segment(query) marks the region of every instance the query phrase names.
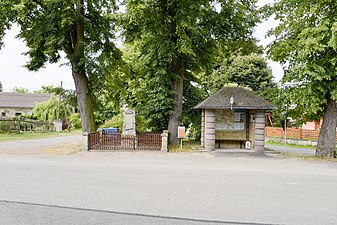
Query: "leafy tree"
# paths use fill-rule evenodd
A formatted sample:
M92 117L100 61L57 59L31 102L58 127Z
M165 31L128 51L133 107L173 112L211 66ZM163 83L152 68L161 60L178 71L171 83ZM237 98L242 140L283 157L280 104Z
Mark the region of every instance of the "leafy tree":
M76 86L77 100L81 116L83 131L88 132L95 130L95 123L92 104L92 96L87 74L95 76L95 73L88 73L88 69L94 60L104 55L114 59L117 51L113 42L115 26L113 14L116 9L115 1L103 0L41 0L37 1L17 0L1 0L6 5L13 4L9 11L15 14L15 21L20 25L21 30L18 36L26 41L29 50L26 54L31 58L26 67L30 70L34 71L39 69L47 63L55 63L61 58L60 51L63 51L68 59L72 69L72 75ZM89 71L94 71L91 67Z
M19 87L14 87L13 90L14 93L29 93L29 90L27 88Z
M65 89L61 87L55 87L52 85L48 85L46 86L42 86L41 90L35 91L33 92L36 93L44 93L53 94L56 96L57 96L61 95L62 99L62 101L64 101L70 106L74 108L78 108L77 105L77 101L76 92L73 90L69 89Z
M148 88L148 92L142 91L148 97L146 102L147 110L159 116L156 121L167 121L171 143L177 143L177 128L180 124L183 107L184 84L187 73L195 74L203 70L208 70L212 67L218 50L218 43L225 45L234 40L243 40L250 36L258 19L255 12L255 0L240 1L234 0L229 1L221 0L217 1L201 0L154 0L150 1L142 0L127 0L126 5L126 11L123 24L125 29L126 42L132 44L137 50L135 65L142 65L138 70L141 74L141 79L147 82L144 86Z
M234 55L228 58L224 59L220 67L214 70L210 78L211 90L214 92L220 88L226 83L236 83L240 86L245 86L250 88L254 91L260 93L269 89L276 86L273 81L273 78L271 70L268 66L266 61L261 55L253 54L248 55Z
M57 119L58 119L58 109L59 103L58 99L54 96L53 96L46 102L42 102L37 104L32 111L32 114L38 118L36 119L43 120L53 121ZM69 114L70 116L70 111L69 107L66 103L61 101L60 104L60 118L67 118Z
M0 81L0 92L4 91L3 90L2 83Z
M4 36L7 29L10 29L11 25L10 21L12 21L14 15L12 9L11 11L13 1L7 0L3 0L1 1L0 2L0 50L3 45L3 44L2 40Z
M268 51L270 58L283 64L285 71L285 75L283 81L288 87L288 95L292 102L296 107L292 110L297 116L305 121L309 121L323 117L323 123L320 132L316 152L316 156L323 156L334 157L336 135L337 115L337 102L336 104L337 93L336 89L337 83L336 63L337 61L337 37L336 32L337 28L336 3L332 1L319 0L319 1L310 0L306 1L296 0L279 0L271 7L266 9L269 14L275 14L275 18L279 21L279 25L274 29L270 31L270 35L274 35L276 38L270 46Z

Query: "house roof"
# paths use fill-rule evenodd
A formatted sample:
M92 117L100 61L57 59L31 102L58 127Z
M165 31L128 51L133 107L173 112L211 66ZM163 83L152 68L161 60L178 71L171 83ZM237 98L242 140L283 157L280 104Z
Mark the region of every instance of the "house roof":
M25 108L30 109L34 108L37 103L48 101L52 95L50 94L46 94L26 93L18 93L4 92L0 92L0 108Z
M230 99L233 95L234 101L232 108L235 109L260 109L267 110L276 109L276 106L270 102L250 91L244 88L240 87L229 87L225 86L215 93L200 103L194 108L199 109L231 109Z

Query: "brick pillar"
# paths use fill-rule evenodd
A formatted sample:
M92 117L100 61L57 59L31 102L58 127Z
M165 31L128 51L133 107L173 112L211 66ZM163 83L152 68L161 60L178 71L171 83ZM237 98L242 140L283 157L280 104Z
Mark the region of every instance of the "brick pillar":
M204 141L205 135L205 111L206 110L202 109L201 114L201 145L202 147L206 146L204 144L205 139Z
M208 151L214 151L215 149L215 110L211 109L205 109L205 148Z
M257 111L255 115L256 115L255 120L255 141L254 150L258 152L260 152L264 150L265 131L265 111Z

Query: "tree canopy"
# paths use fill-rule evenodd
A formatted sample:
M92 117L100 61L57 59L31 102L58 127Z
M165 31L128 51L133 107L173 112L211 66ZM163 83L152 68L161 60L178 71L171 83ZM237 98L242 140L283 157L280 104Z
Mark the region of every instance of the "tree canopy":
M14 87L13 90L14 93L29 93L29 90L27 88L19 87Z
M52 122L58 119L58 111L59 103L58 99L54 96L52 96L47 102L43 102L39 103L33 108L32 113L37 119L42 120L50 121ZM60 119L62 119L67 118L70 114L70 110L69 105L66 104L66 102L62 101L60 103Z
M126 5L126 12L123 18L124 32L126 43L132 44L137 51L135 55L135 64L140 66L137 72L141 75L141 79L148 80L146 96L151 96L148 102L149 111L161 116L161 121L167 121L171 143L177 143L177 127L180 125L183 105L184 83L191 82L193 76L201 71L211 71L219 51L218 44L227 45L235 40L248 40L258 19L255 10L256 0L239 1L233 0L229 1L189 0L184 1L174 0L161 1L157 0L149 1L127 0Z
M75 84L78 103L82 120L83 130L87 132L94 131L96 127L95 124L92 105L92 99L87 70L93 71L95 70L89 66L96 65L91 62L102 56L108 57L112 60L119 56L113 41L115 37L115 26L114 13L117 8L115 1L105 0L41 0L37 1L15 0L1 0L1 11L5 10L5 17L1 12L0 22L3 30L9 27L11 21L19 24L21 29L18 37L24 40L29 50L25 54L29 56L30 60L25 67L34 71L39 69L47 63L56 63L61 57L60 51L64 51L72 69L72 74ZM95 72L89 75L96 76Z
M282 81L288 86L290 101L295 107L294 112L304 120L308 120L317 119L323 116L324 120L319 137L316 155L333 157L335 146L337 118L337 108L336 103L337 93L336 89L337 81L336 65L337 59L337 38L336 31L337 29L336 4L330 1L321 0L317 1L311 0L306 1L296 0L280 0L267 9L268 13L275 15L275 19L279 21L279 25L274 29L270 31L270 35L274 35L276 38L270 46L268 51L270 58L281 63L285 69L285 75Z
M272 72L268 65L266 60L260 55L255 54L245 55L236 55L234 54L230 57L224 59L220 66L213 71L209 80L213 92L219 89L226 83L236 83L241 86L245 86L250 88L254 91L260 93L272 87L275 87L273 80Z

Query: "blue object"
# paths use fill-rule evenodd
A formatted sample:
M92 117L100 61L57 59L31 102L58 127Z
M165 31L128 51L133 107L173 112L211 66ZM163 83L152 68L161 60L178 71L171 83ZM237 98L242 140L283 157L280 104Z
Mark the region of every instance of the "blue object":
M112 134L116 134L118 132L118 128L102 128L102 133Z

